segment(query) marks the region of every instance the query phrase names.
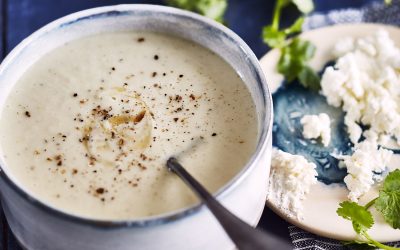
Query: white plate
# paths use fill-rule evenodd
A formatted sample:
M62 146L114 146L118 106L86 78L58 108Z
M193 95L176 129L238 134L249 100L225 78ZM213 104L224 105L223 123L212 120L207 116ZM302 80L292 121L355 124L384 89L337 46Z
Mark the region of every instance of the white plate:
M330 238L342 240L350 240L355 239L356 235L354 232L350 221L342 219L335 213L341 201L347 200L347 196L348 192L346 188L338 185L328 185L318 182L307 197L304 203L304 220L300 220L293 218L289 218L272 203L266 202L269 207L289 222L310 232ZM372 34L378 30L383 28L387 30L394 41L400 48L400 29L392 26L372 24L350 24L346 25L338 25L306 32L301 37L312 42L317 48L316 54L310 64L315 69L319 71L328 62L333 60L331 53L332 49L337 41L345 37L364 37ZM268 83L273 93L281 84L283 77L276 70L276 65L280 54L278 50L272 50L260 60ZM385 223L382 216L372 209L375 220L375 225L367 232L375 239L383 242L396 241L400 241L400 230L395 230ZM360 203L364 204L377 196L377 189L375 186L370 192L360 199ZM395 155L392 160L389 166L393 169L400 166L400 155Z

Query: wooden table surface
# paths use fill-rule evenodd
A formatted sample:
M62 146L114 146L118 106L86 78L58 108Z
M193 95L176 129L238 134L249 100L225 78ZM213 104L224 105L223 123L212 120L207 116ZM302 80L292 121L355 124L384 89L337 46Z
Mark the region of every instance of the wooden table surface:
M3 58L23 39L42 26L58 18L70 13L89 8L100 6L129 3L163 4L162 0L80 0L0 0L0 29L0 48ZM259 58L268 51L268 47L264 45L261 39L260 34L262 26L270 22L274 3L276 1L268 0L229 0L229 7L226 15L226 19L229 27L245 40ZM289 241L288 229L288 225L285 221L281 219L266 207L259 225L267 231ZM314 0L316 7L316 11L327 11L333 9L349 7L358 7L374 0ZM1 218L0 223L0 250L21 250L7 225L6 219L0 209L0 214ZM296 17L296 9L289 9L283 13L283 24L288 23Z

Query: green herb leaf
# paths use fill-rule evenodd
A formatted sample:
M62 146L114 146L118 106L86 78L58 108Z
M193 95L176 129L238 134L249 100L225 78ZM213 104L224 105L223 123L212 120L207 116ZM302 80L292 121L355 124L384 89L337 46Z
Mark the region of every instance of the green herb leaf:
M398 169L389 174L384 181L383 188L380 192L378 197L375 202L375 206L377 210L381 212L386 222L396 229L400 229L400 170Z
M306 61L311 59L314 55L316 50L316 48L311 42L304 40L299 39L301 38L295 38L289 46L292 54Z
M355 231L366 240L365 242L359 241L353 241L348 244L366 244L370 246L374 246L381 249L394 250L399 250L399 248L392 247L388 246L376 241L369 236L367 232L372 226L374 222L372 215L364 206L361 206L354 202L345 201L339 204L341 206L337 210L337 214L342 217L348 220L352 221L352 224ZM369 249L367 248L362 248L366 245L360 245L360 249Z
M385 179L383 186L383 190L389 192L395 192L400 191L400 169L396 169L388 174L388 175Z
M320 87L320 79L317 73L308 66L308 61L314 56L316 47L308 41L301 40L298 36L293 38L290 42L287 37L295 34L301 32L304 21L304 17L300 17L288 28L281 30L279 28L279 24L282 8L293 2L301 12L306 13L311 12L314 6L312 0L277 0L275 6L273 16L272 24L263 28L263 34L262 34L264 42L272 48L279 48L281 51L281 55L278 62L277 69L285 78L286 82L290 83L296 79L305 87L314 90L318 90Z
M295 80L301 71L304 65L303 66L304 61L294 55L291 50L290 47L286 47L281 50L281 56L278 62L278 67L277 65L278 71L279 73L283 74L287 82L291 82Z
M294 24L293 24L288 28L284 30L285 34L288 35L296 33L301 32L303 23L304 23L304 17L301 17L297 19Z
M292 0L292 2L296 5L300 12L307 14L313 11L314 9L314 4L312 0Z
M276 30L271 26L265 26L263 29L263 39L266 44L272 48L279 48L284 46L285 44L286 35L285 32Z
M307 41L302 40L297 37L291 41L289 45L281 49L281 56L278 63L278 72L284 75L286 80L289 82L291 82L297 78L304 87L309 88L313 90L318 90L320 87L319 83L320 81L318 74L310 68L307 64L310 59L314 56L316 50L314 45Z
M215 20L219 22L223 22L223 17L227 8L227 0L204 0L202 1L198 1L198 5L197 7L199 11L199 13L204 15Z
M299 80L302 85L307 88L309 88L314 91L318 91L320 88L320 78L318 74L312 69L308 66L304 66L298 75Z
M184 9L198 13L222 23L224 19L223 18L224 15L227 8L227 0L166 0L167 4L176 7Z
M362 234L366 232L367 230L371 228L374 223L374 221L372 215L365 207L361 206L354 202L346 201L343 202L339 204L340 206L337 210L337 214L346 219L352 221L352 224L354 229L358 234Z

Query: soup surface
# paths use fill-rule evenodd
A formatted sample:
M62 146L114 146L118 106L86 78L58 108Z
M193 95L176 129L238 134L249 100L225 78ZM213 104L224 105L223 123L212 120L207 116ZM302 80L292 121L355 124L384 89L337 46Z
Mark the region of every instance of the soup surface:
M258 131L255 107L250 94L242 80L226 62L210 51L189 41L154 33L123 32L101 34L73 41L62 46L45 55L24 73L11 92L2 111L0 122L0 141L3 155L9 170L25 189L44 202L64 211L85 217L101 219L135 219L173 211L195 204L198 200L186 186L165 168L165 163L169 156L176 156L187 169L212 192L217 191L241 170L255 150Z

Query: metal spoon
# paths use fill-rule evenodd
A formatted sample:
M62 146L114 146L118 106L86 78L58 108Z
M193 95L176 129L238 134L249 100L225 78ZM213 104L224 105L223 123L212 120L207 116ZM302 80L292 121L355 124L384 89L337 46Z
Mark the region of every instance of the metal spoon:
M222 226L228 235L235 244L239 250L277 250L275 249L285 250L294 249L289 244L259 229L254 228L234 215L225 208L197 181L190 175L174 157L168 158L167 165L168 169L180 177L197 195L210 210L214 215Z

